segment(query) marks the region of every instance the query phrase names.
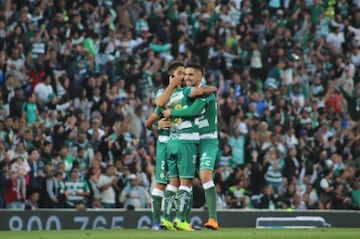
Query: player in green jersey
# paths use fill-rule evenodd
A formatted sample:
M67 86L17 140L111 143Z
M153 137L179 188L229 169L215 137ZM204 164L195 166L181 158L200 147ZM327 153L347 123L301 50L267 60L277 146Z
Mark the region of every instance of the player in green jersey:
M155 230L160 230L160 221L162 201L164 197L164 192L169 180L168 175L168 167L166 157L167 150L167 145L169 138L169 132L168 128L172 125L169 121L162 119L161 120L163 108L157 107L154 111L146 121L145 126L147 129L152 130L157 139L156 146L155 176L155 185L151 193L152 201L152 218L153 222L152 229ZM183 64L180 62L175 62L169 66L168 71L173 75L175 71L178 73L179 81L183 80L182 79L184 68ZM169 76L167 76L162 85L166 88L169 84ZM178 179L173 179L172 184L176 189L179 185ZM155 95L156 100L160 94L161 95L165 89L163 88L157 91ZM154 126L155 122L158 122L158 127Z
M209 214L209 218L204 227L206 227L217 231L218 227L216 208L216 194L215 185L213 181L213 173L216 157L218 146L217 119L217 106L215 94L212 94L202 98L197 98L191 106L183 109L168 109L163 112L165 117L192 117L196 116L195 121L199 128L200 140L198 147L198 154L200 162L200 178L205 192L205 196ZM185 70L185 84L188 86L200 87L201 82L203 75L203 68L197 64L189 64Z
M173 124L170 130L170 134L167 149L170 182L165 191L164 200L165 205L164 210L164 217L162 220L162 226L168 229L172 229L170 218L169 216L173 201L176 194L177 202L177 218L174 223L175 227L180 230L191 230L187 221L186 222L185 214L191 200L191 193L192 179L194 175L197 150L197 145L199 141L199 137L198 128L193 119L189 119L184 117L173 117L169 119ZM155 103L161 107L165 106L170 108L177 109L186 108L191 102L191 98L207 95L216 91L216 87L188 88L190 87L181 88L180 82L176 82L175 76L171 76L169 85L162 94L163 98L158 97ZM176 178L180 178L180 186L177 193L177 187L171 183ZM173 78L177 85L171 83ZM160 100L163 104L159 104Z

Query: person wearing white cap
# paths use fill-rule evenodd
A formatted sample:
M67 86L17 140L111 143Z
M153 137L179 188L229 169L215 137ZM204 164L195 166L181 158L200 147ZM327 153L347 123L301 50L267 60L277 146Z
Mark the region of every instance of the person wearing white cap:
M148 205L149 207L151 201L151 197L147 191L143 186L139 185L139 181L137 176L135 174L131 174L128 178L129 180L129 184L125 187L121 193L120 198L120 202L124 204L124 208L128 208L132 207L137 208L148 208Z
M87 134L91 136L95 133L98 133L99 134L99 138L101 138L105 135L105 131L99 126L101 126L101 122L100 119L96 118L95 118L90 122L92 122L91 126L92 126L91 128L87 130Z

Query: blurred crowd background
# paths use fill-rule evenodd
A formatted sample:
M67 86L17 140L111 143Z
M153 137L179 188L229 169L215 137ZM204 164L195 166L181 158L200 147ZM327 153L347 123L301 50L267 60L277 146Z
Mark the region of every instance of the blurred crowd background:
M205 68L204 83L217 86L219 135L220 145L215 172L218 208L256 208L293 210L302 209L360 209L360 18L360 0L197 0L73 0L0 0L0 208L123 208L132 209L150 207L150 192L154 182L155 138L144 127L144 122L153 110L154 91L161 86L169 61L200 62ZM194 208L204 208L204 194L199 178L193 180Z

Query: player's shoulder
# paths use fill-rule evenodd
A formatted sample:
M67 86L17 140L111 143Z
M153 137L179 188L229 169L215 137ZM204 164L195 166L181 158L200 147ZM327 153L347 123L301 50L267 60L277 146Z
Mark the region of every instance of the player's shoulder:
M210 93L212 94L209 94L203 97L205 99L210 102L211 101L216 101L216 94L214 93Z
M195 88L193 87L184 86L184 87L179 88L176 90L174 91L177 92L182 92L183 95L188 96L189 96L190 92Z

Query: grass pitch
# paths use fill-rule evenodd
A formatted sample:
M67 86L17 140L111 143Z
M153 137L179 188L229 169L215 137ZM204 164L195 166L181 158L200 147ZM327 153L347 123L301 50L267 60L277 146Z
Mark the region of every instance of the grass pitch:
M169 231L152 231L148 229L131 229L109 230L73 230L51 231L22 231L18 232L10 231L0 231L0 238L9 239L62 239L66 238L73 239L117 239L121 238L132 239L233 239L237 238L242 239L302 239L306 238L317 239L351 239L349 238L360 239L360 229L338 228L297 229L272 229L238 228L222 228L218 231L204 230L189 232L185 232L177 231L173 232Z

